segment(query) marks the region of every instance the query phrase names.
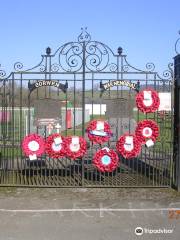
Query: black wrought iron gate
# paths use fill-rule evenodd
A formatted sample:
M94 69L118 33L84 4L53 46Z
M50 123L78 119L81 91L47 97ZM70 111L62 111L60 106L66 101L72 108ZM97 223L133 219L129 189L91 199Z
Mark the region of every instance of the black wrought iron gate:
M105 44L91 40L91 37L84 28L78 38L77 42L70 42L63 45L52 55L50 47L46 49L46 54L42 56L41 62L34 67L25 70L20 62L14 64L14 70L7 78L1 70L0 92L0 185L27 186L70 187L112 187L141 186L166 187L171 186L173 179L173 169L172 148L173 138L172 134L173 112L173 106L148 114L143 114L137 110L135 103L135 91L127 86L114 86L103 92L101 88L103 84L118 80L126 81L136 84L140 89L149 88L154 89L172 101L173 97L173 74L172 65L168 64L168 70L164 72L162 78L156 71L153 63L146 64L145 70L141 70L129 64L121 48L115 53ZM46 103L51 100L61 103L61 132L62 136L73 135L84 136L88 142L88 152L82 159L71 160L67 158L53 159L45 154L36 161L30 161L22 152L21 143L23 138L30 133L37 133L46 137L51 130L46 126L36 124L36 107L40 100ZM138 121L143 119L153 119L158 123L160 130L160 135L155 145L150 148L143 147L139 157L128 160L124 159L120 156L120 166L112 173L101 173L92 164L92 159L96 151L105 146L115 149L115 145L120 135L126 132L132 133ZM87 124L91 119L106 119L110 124L113 132L113 136L108 143L101 146L89 142L85 132ZM117 116L113 113L122 101L126 102L127 108ZM51 113L51 109L47 110Z

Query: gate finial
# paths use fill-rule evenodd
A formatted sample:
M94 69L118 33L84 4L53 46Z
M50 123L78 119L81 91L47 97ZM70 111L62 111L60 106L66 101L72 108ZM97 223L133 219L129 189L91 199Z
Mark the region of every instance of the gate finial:
M117 50L119 55L121 55L123 51L122 47L118 47L118 49Z
M52 48L48 47L46 49L46 54L49 55L51 54L51 49Z
M87 27L83 28L81 28L81 33L78 37L78 41L81 42L85 42L83 41L88 42L91 40L91 36L90 35L87 31Z

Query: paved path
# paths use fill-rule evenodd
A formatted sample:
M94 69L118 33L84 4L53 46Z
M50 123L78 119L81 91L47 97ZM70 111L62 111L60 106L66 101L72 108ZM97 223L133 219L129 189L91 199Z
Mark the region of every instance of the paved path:
M174 191L166 189L88 189L6 189L0 188L0 240L61 240L115 240L154 239L156 240L163 239L167 240L170 239L180 240L180 195ZM144 232L140 237L135 234L135 228L142 227ZM151 230L166 231L170 233L144 233Z

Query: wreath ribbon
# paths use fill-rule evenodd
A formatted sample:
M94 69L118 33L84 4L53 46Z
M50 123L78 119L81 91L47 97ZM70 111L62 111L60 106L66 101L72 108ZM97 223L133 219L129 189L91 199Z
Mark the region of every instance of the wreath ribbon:
M86 130L89 140L95 143L101 144L108 141L112 135L112 133L110 129L110 125L105 121L101 120L92 120L88 125Z

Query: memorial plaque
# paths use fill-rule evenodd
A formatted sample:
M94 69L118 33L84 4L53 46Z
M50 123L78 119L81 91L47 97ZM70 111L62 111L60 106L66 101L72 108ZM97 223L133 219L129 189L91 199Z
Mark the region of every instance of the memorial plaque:
M133 116L133 107L132 103L128 99L122 98L118 98L116 99L112 99L106 100L106 116L109 118L128 118L126 117L132 118Z
M37 99L39 100L35 100L34 104L35 112L35 122L34 122L36 126L42 126L50 124L52 124L54 125L60 122L61 116L61 103L59 100L49 99Z

